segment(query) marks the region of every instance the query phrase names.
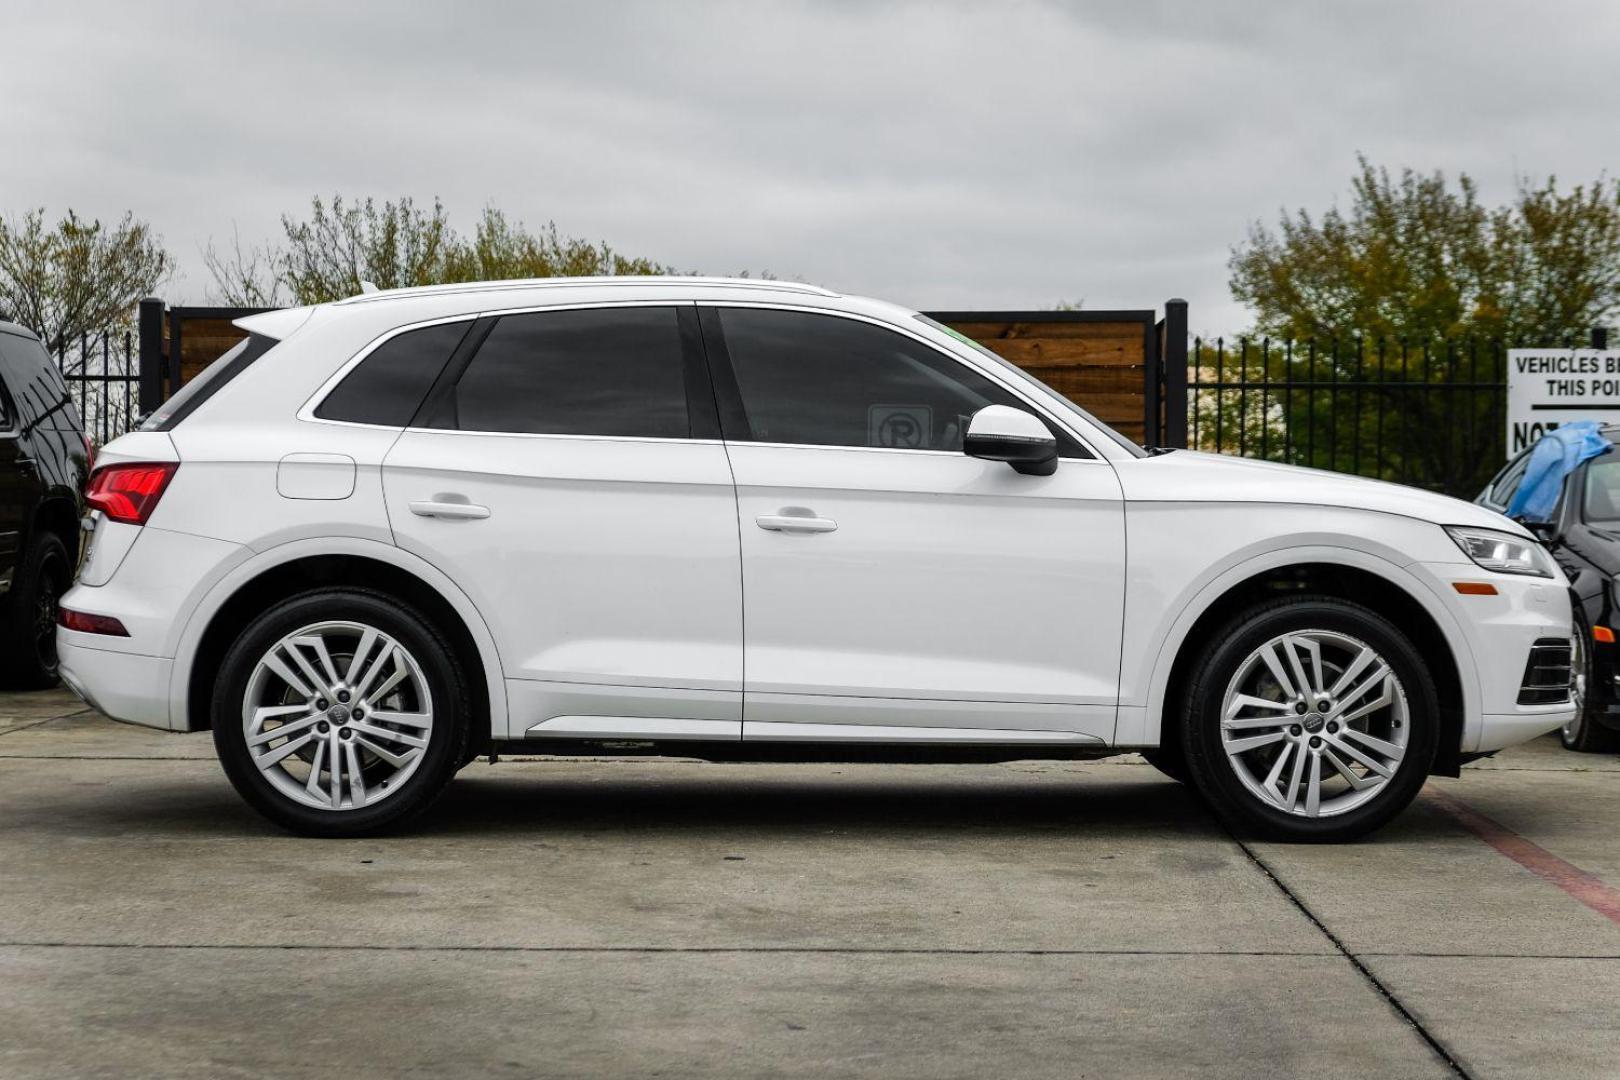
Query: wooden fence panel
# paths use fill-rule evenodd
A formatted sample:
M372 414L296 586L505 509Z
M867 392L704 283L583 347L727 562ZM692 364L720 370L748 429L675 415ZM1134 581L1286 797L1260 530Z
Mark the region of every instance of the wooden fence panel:
M1145 435L1146 384L1150 376L1149 350L1155 347L1153 311L1081 312L941 312L932 317L1021 367L1133 441L1141 443ZM231 320L252 312L245 310L175 308L166 322L164 347L173 372L172 327L179 322L180 350L177 388L246 336Z
M1096 312L944 312L931 317L1012 361L1136 443L1142 442L1145 434L1146 388L1154 317L1149 311Z

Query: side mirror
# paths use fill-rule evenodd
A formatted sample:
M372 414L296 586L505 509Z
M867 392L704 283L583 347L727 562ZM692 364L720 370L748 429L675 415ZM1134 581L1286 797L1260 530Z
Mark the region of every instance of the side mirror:
M1006 405L990 405L976 412L970 420L964 439L964 453L975 458L1008 463L1018 473L1030 475L1052 475L1056 470L1058 462L1057 442L1051 432L1042 421L1030 413Z

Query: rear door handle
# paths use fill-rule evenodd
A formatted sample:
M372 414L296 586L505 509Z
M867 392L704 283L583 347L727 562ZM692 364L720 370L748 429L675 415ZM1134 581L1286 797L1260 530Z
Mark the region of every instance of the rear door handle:
M777 515L760 515L756 517L756 524L759 528L770 531L823 533L835 531L839 526L834 519L786 514Z
M491 513L488 507L464 502L434 501L413 501L409 503L409 510L417 516L451 519L461 519L478 520L490 518Z

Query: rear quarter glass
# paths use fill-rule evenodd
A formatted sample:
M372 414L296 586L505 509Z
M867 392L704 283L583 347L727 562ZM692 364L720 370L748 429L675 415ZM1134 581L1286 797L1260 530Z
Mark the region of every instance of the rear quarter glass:
M407 426L444 368L473 325L472 319L407 330L383 342L356 365L316 408L313 414L319 419L397 427Z

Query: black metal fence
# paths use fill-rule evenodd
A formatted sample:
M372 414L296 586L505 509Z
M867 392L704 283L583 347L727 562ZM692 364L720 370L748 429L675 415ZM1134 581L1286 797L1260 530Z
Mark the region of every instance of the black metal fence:
M1506 344L1499 342L1469 341L1412 345L1357 339L1348 342L1306 343L1243 340L1236 343L1195 341L1189 361L1189 446L1411 484L1463 498L1473 498L1506 459Z
M114 329L69 339L59 338L51 344L53 356L67 385L70 397L83 420L86 433L100 446L133 427L142 410L139 392L139 369L133 331L126 329Z

